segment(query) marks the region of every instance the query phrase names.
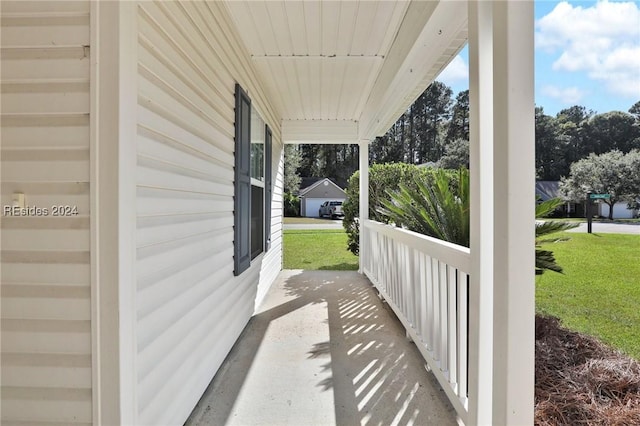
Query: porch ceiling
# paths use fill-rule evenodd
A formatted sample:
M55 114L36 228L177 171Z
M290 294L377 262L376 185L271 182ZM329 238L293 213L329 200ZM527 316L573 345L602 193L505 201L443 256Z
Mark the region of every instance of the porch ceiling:
M373 138L384 133L460 50L467 40L467 2L455 1L243 1L226 1L227 6L261 80L268 94L283 118L283 140L288 143L344 143Z

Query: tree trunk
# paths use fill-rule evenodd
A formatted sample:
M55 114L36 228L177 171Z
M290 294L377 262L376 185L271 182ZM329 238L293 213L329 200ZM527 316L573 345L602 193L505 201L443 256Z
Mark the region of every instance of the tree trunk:
M615 203L615 201L605 203L609 206L608 218L609 220L613 220L613 207Z

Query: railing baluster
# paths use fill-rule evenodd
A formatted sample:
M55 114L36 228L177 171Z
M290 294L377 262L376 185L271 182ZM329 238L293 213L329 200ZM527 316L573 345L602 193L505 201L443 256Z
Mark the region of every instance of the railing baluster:
M457 276L458 270L453 267L448 267L448 295L447 299L448 305L448 354L449 380L451 384L457 387L457 358L458 360L457 345L458 336L457 329Z
M441 323L440 300L440 284L439 263L436 258L432 258L432 267L433 281L432 294L433 316L433 336L434 356L439 363L439 367L442 367L441 350L440 352L441 340Z
M440 327L440 352L441 366L442 370L446 372L449 370L448 357L448 332L449 328L448 323L449 316L447 299L448 295L448 269L447 264L443 262L439 262L439 270L440 274L439 287L439 297Z
M458 395L461 400L466 401L468 392L468 344L468 275L463 272L458 272L458 334L458 383L459 381Z
M401 229L366 220L362 225L364 266L365 272L387 301L407 330L407 335L412 338L463 421L467 420L468 394L468 275L470 257L468 249Z

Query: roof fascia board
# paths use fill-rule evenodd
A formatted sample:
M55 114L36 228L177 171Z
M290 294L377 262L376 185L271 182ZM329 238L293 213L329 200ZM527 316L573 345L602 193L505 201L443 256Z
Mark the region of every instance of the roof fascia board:
M467 33L467 2L443 0L439 2L431 2L413 1L408 9L400 29L365 107L360 120L360 139L370 140L385 133L393 122L405 111L457 54L466 43Z

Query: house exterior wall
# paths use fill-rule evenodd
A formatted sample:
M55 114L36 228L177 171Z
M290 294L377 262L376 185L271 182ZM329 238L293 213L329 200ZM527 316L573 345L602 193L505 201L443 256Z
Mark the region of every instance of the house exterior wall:
M13 192L24 193L27 206L45 209L21 217L4 214L1 220L2 234L1 403L0 423L4 425L27 424L90 424L92 420L91 276L90 229L93 218L90 212L90 163L91 149L90 124L90 2L11 2L3 1L0 6L2 15L1 43L2 113L2 206L11 206ZM70 206L67 211L54 211L55 206Z
M224 6L216 2L140 2L138 9L138 68L137 191L137 296L137 424L183 424L254 311L255 307L281 269L281 201L273 202L271 248L254 259L250 268L237 277L233 275L234 221L234 85L238 81L251 97L254 111L258 110L273 131L275 184L274 199L281 200L283 160L279 122L259 86L247 55L237 41Z
M112 183L100 178L100 185L114 185L136 194L134 203L120 199L112 211L102 201L99 214L118 214L116 210L135 213L135 231L119 238L135 247L135 278L104 280L96 272L105 256L94 254L92 248L100 246L95 207L96 170L121 167L118 163L105 162L92 150L100 145L92 109L95 101L93 76L113 74L117 70L90 67L96 5L89 2L1 2L2 19L2 206L11 206L13 192L24 192L27 205L49 209L48 216L2 217L2 381L2 424L91 424L105 418L131 419L134 424L183 424L282 267L282 224L283 150L279 117L260 87L248 54L238 41L224 5L214 2L144 2L122 9L128 18L119 22L135 22L138 43L129 47L138 71L122 76L137 87L127 100L114 93L105 100L120 99L122 111L135 110L135 135L120 144L134 148L134 167L119 176L133 178ZM239 82L273 132L273 188L270 249L253 260L250 268L238 277L233 276L234 118L234 83ZM121 295L117 306L97 299L105 286L135 289L131 305L121 302L130 295ZM123 318L134 318L133 349L130 342L104 340L122 334ZM133 385L122 382L119 388L98 383L132 370ZM53 216L51 206L77 206L77 215ZM98 411L128 411L123 399L133 400L135 414L105 416ZM127 132L104 125L101 129L115 138ZM126 362L110 361L114 356L131 357L133 367L123 367ZM116 24L101 18L102 28L118 28ZM102 333L107 327L115 327L114 333ZM112 47L104 36L105 51ZM136 37L121 36L135 44Z
M635 211L628 208L628 204L625 202L619 202L614 204L613 209L613 219L627 219L634 218ZM610 209L609 205L605 203L599 203L599 214L604 217L608 217Z

